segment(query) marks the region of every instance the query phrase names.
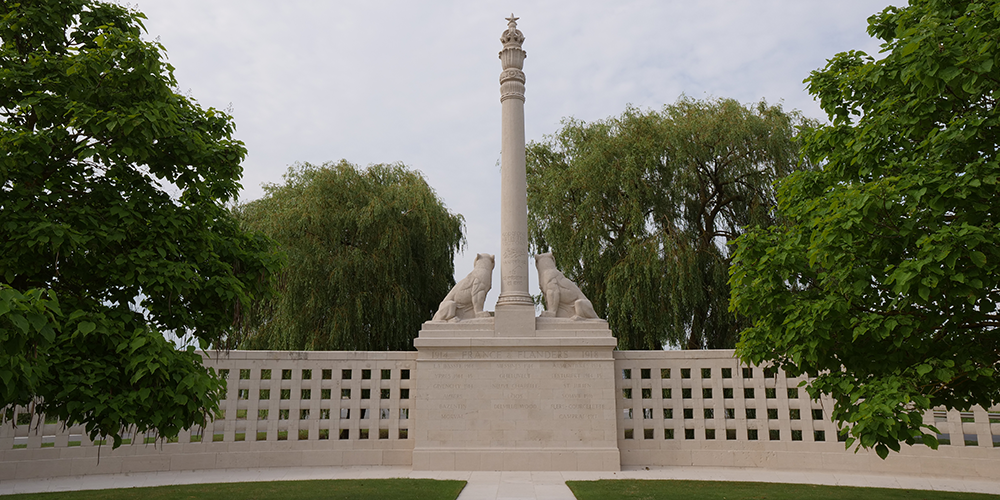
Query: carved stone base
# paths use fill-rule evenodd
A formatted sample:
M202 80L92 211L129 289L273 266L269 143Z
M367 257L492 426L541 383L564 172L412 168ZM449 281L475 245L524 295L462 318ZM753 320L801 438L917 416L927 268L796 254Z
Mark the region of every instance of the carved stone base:
M617 434L613 348L617 345L605 321L575 321L560 319L536 319L534 327L518 336L500 335L483 324L427 324L414 344L418 348L415 411L413 470L620 470Z

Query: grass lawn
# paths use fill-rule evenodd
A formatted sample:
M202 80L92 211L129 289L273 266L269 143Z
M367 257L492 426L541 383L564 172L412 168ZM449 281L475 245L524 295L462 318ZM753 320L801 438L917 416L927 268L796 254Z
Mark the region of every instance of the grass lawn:
M26 494L3 496L2 499L56 500L119 500L141 498L145 500L201 499L220 500L232 498L241 500L270 499L312 499L359 500L379 499L398 500L455 500L465 485L466 481L453 481L422 479L359 479L355 480L322 480L203 484L49 493Z
M973 500L1000 499L1000 496L981 494L913 490L769 483L663 480L600 480L596 481L566 481L568 485L578 500L620 499L625 500L702 500L843 500Z

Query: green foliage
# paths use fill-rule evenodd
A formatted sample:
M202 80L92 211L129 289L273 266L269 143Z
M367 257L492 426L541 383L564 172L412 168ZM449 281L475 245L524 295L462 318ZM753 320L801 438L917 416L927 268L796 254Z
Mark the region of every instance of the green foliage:
M558 267L581 287L601 317L607 318L623 349L659 349L666 343L688 348L732 348L742 322L729 311L728 252L724 245L741 235L745 227L771 224L774 201L771 183L794 169L799 161L793 138L800 116L762 102L747 107L729 99L699 101L684 97L659 112L628 108L622 116L588 124L571 119L564 122L564 128L544 143L531 143L527 149L529 229L534 247L541 252L553 248Z
M1000 297L1000 207L997 190L1000 112L995 108L1000 82L997 42L1000 31L1000 2L918 0L903 9L891 7L869 19L869 33L883 40L884 59L878 60L858 51L838 54L807 80L810 92L817 96L833 122L804 135L804 148L823 170L794 174L779 184L779 207L788 224L751 232L738 241L732 271L733 309L753 319L753 326L744 332L737 352L748 363L774 362L793 375L805 373L817 376L808 389L813 397L826 393L835 399L833 418L850 431L848 446L874 447L881 457L919 438L935 447L934 428L922 424L921 412L939 405L959 409L1000 403L998 312Z
M320 165L300 164L288 169L284 184L265 186L266 197L238 207L237 215L248 227L274 237L289 259L279 278L280 297L256 302L243 329L242 348L306 350L410 350L422 322L431 318L440 301L454 284L453 254L464 244L462 216L450 213L418 172L408 170L402 165L372 165L363 171L345 161Z
M224 382L202 366L198 353L176 351L160 332L170 331L199 340L203 346L223 340L249 297L268 292L267 272L276 265L265 238L243 233L223 205L236 194L245 148L229 138L234 128L230 117L176 93L172 67L164 62L161 45L140 39L142 14L120 6L85 0L0 3L0 166L0 376L3 381L0 404L9 419L13 405L31 405L36 412L84 424L92 439L108 434L118 447L123 427L170 437L213 414Z

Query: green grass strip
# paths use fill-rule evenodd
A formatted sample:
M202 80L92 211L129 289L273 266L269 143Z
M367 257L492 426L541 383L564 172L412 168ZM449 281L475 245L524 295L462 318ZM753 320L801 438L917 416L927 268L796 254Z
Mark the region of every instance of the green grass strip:
M602 500L606 499L629 500L809 500L974 500L998 499L1000 496L986 494L898 489L775 483L665 480L599 480L595 481L570 481L566 483L578 500Z
M56 500L120 500L140 498L144 500L172 500L176 499L195 500L199 499L214 500L233 498L242 500L287 499L307 499L360 500L380 499L395 500L455 500L465 485L466 481L418 479L353 479L349 480L318 480L201 484L48 493L19 494L2 497L3 499Z

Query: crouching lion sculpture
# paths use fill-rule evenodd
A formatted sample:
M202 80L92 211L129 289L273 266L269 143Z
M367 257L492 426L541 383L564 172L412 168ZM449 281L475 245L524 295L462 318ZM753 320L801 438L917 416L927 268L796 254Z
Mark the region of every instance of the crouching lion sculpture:
M539 285L546 301L546 310L541 313L541 317L554 317L576 319L599 319L593 308L592 303L587 299L578 286L567 278L556 268L554 259L551 252L535 255L536 267L538 271Z
M465 319L490 317L490 313L483 310L486 297L491 287L494 264L494 255L481 253L474 258L474 270L455 285L440 304L438 310L433 317L432 321L450 321L455 322Z

